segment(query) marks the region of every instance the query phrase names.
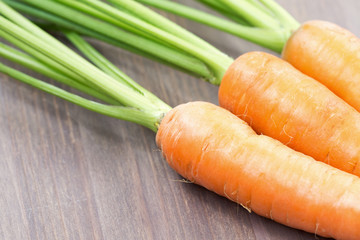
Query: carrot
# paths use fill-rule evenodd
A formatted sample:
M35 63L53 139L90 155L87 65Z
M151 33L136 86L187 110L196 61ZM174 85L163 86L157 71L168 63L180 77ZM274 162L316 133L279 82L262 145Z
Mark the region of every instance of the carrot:
M226 110L211 104L202 102L194 102L178 106L169 112L161 122L156 138L157 144L162 151L169 165L185 178L231 200L240 204L249 210L283 224L322 236L340 239L360 239L360 178L344 172L295 151L275 140L263 135L258 135L243 121Z
M258 52L251 52L241 56L230 66L223 79L219 91L219 101L220 105L246 121L259 133L264 134L279 140L290 147L323 162L350 173L360 176L360 114L353 108L320 83L298 71L288 63L281 59L266 53Z
M360 112L360 72L359 68L360 64L360 39L350 32L332 23L321 21L310 21L305 23L290 37L285 46L282 53L283 58L305 74L319 81L344 100Z

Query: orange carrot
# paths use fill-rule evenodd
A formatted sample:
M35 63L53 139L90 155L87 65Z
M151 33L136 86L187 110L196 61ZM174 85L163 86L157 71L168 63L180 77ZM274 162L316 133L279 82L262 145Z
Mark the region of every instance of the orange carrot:
M319 81L344 100L360 112L360 39L350 32L332 23L321 21L311 21L305 23L290 37L285 46L282 53L283 58L305 74Z
M340 239L360 239L360 178L339 170L293 150L273 139L263 135L258 135L243 121L226 110L211 104L202 102L194 102L178 106L169 112L161 122L156 139L168 163L180 174L189 180L240 204L248 210L272 219L282 224L314 233L318 235Z
M347 172L360 176L360 114L353 108L320 83L298 71L288 63L281 59L266 53L258 52L252 52L240 56L229 68L223 78L219 91L219 99L220 105L249 123L254 130L279 140L283 143L296 150Z

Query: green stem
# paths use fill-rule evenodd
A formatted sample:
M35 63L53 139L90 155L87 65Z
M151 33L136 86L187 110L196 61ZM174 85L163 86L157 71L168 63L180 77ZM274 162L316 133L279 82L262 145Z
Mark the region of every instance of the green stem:
M274 1L272 0L260 0L267 8L275 14L275 15L285 27L289 29L291 33L296 30L300 26L299 22L292 17L287 11Z
M149 91L144 88L133 80L128 76L117 68L113 63L108 60L80 36L77 33L65 31L64 33L71 42L88 58L97 66L116 80L130 87L144 96L150 100L154 105L158 105L160 109L161 108L169 108L161 101L159 102L157 97Z
M14 24L2 17L0 17L0 29L14 36L24 43L39 51L58 62L72 71L79 73L83 77L94 84L125 105L135 107L141 109L151 109L152 105L145 98L128 87L119 83L108 75L99 70L69 49L66 51L51 46L48 42L38 38Z
M127 24L122 21L120 21L107 14L102 11L100 11L96 8L95 8L88 4L83 0L82 1L64 0L54 0L62 4L64 4L72 8L92 16L119 27L124 30L146 38L150 39L154 41L159 41L155 38L143 31L141 31Z
M295 19L273 0L244 0L240 1L236 0L196 0L202 3L209 6L227 16L231 15L231 19L240 19L245 18L252 26L245 25L223 19L219 17L204 12L175 2L164 0L135 0L137 1L165 11L170 12L201 23L231 34L250 41L279 53L281 52L287 40L295 29L299 28L299 24Z
M280 30L274 30L243 26L239 24L223 19L193 8L173 2L169 1L149 0L136 0L149 5L178 15L207 25L212 27L229 33L239 37L253 42L268 48L280 53L285 43L284 38L285 32Z
M157 56L157 55L146 52L138 48L132 46L113 38L111 38L103 34L99 33L67 20L50 13L41 10L25 4L21 2L17 2L16 0L2 0L12 7L18 10L30 15L47 21L53 24L53 25L46 24L47 26L51 26L52 30L63 31L64 29L73 31L81 34L87 36L92 37L99 40L134 53L145 57L162 63L197 76L202 76L205 78L211 78L212 76L210 72L204 73L196 73L194 70L193 72L188 69L184 68L180 66L182 64L176 65L165 59L167 58ZM157 53L162 51L156 51ZM206 67L203 68L206 69Z
M164 64L166 62L164 61L154 55L151 55L134 47L99 33L67 20L50 13L41 10L25 4L21 2L17 2L16 0L2 0L6 3L12 7L20 11L35 17L41 19L45 20L53 24L52 28L56 30L60 30L57 28L60 28L73 31L87 36L92 37L110 44L124 49L139 55L158 61L163 61ZM50 26L49 24L46 25Z
M192 44L184 40L166 32L143 21L129 14L120 11L114 8L109 5L97 0L83 0L88 4L101 11L118 20L130 25L155 37L179 49L199 59L208 65L214 72L216 78L210 81L215 84L219 84L221 80L224 73L233 60L225 55L224 54L220 55L201 49ZM71 3L71 1L65 0L57 0L64 2ZM33 4L34 0L32 0Z
M266 14L270 16L273 16L274 14L258 0L245 0L248 2L258 9L262 11Z
M120 82L127 85L131 87L135 90L141 93L140 87L141 89L142 87L122 72L108 60L103 56L77 33L70 31L63 31L64 35L79 49L82 53L98 67L113 77Z
M87 80L75 72L72 71L68 69L59 63L55 61L51 58L40 52L28 45L16 38L10 34L2 30L0 30L0 37L1 37L31 55L43 64L54 70L59 73L66 76L67 77L72 79L77 82L87 86L94 89L94 90L99 92L103 92L102 90L95 85L90 82L86 81Z
M166 113L165 111L142 111L129 107L107 105L98 103L81 97L77 95L71 93L52 85L18 71L5 65L0 62L0 72L7 74L11 77L51 94L61 98L85 108L99 113L105 115L116 118L136 123L144 126L156 132L158 128L160 122L162 118Z
M51 12L53 14L58 15L68 20L76 23L84 27L104 35L140 49L154 55L182 68L199 76L202 76L210 81L214 78L213 74L203 62L180 51L181 50L176 50L145 38L142 38L133 34L126 32L113 25L98 20L81 13L81 12L55 2L38 0L25 1L26 2L47 12Z
M192 43L197 46L205 50L211 51L220 55L223 55L223 53L213 46L200 38L171 21L157 13L142 5L134 1L110 0L106 0L109 2L118 7L127 11L137 17L142 19L147 22L165 31Z
M222 15L235 22L245 26L253 26L245 20L245 19L240 16L235 13L237 12L232 11L232 9L227 8L226 5L223 4L217 0L195 0L216 11Z
M0 42L0 56L1 56L11 61L15 62L35 71L69 86L82 92L101 100L110 104L116 105L119 103L112 99L107 96L102 94L87 86L77 82L61 74L50 68L34 58L15 49Z
M62 51L72 53L66 46L46 32L14 10L6 5L3 1L0 1L0 13L2 14L22 28L24 30L33 35L35 35L39 38L46 41L46 43L50 44L58 50L56 51ZM70 70L58 63L51 58L25 44L18 39L3 31L2 32L2 37L6 39L10 42L16 45L29 53L34 56L45 64L50 66L54 69L83 84L88 86L92 88L96 91L103 92L101 88L97 87L94 83L86 81L86 79L78 74L79 73Z
M95 84L126 106L106 105L89 100L71 93L45 82L34 78L12 68L0 63L0 71L12 77L31 85L35 87L88 109L110 116L137 123L156 131L162 118L171 108L160 100L154 98L150 100L140 93L129 87L124 83L114 79L91 64L71 50L50 36L46 37L46 41L37 37L44 35L39 28L33 28L31 21L25 24L26 29L22 29L18 24L26 19L19 15L0 0L0 32L4 32L8 35L20 42L48 57L87 80L87 81ZM18 56L12 58L27 65L38 69L41 71L49 72L46 65L43 66L27 55L4 45L3 50L9 55L14 54ZM97 59L100 59L101 54L97 53ZM59 72L51 73L56 75ZM7 16L9 19L2 17Z
M89 29L65 19L62 18L55 15L14 0L2 0L14 8L25 13L47 21L55 25L50 27L58 31L69 30L79 33L83 35L95 38L99 40L134 53L159 62L196 76L200 76L206 79L210 79L213 78L212 73L208 70L204 64L194 58L188 62L189 56L179 55L182 54L169 49L168 54L160 55L165 51L162 51L163 48L147 51L147 49L142 50L141 48L147 45L144 44L140 45L140 49L125 43L115 38L108 37L107 35L99 33L93 30ZM193 70L195 66L197 70Z
M274 29L278 29L280 26L279 22L265 12L261 10L260 10L249 2L245 1L231 0L220 0L221 2L244 18L256 27Z

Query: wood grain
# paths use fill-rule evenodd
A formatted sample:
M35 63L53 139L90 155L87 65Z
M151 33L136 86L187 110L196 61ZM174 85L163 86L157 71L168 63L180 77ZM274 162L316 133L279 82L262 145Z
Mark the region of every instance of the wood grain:
M247 239L270 240L292 239L296 240L317 239L314 235L286 227L269 220L248 212L237 205L198 186L181 181L181 177L168 167L157 148L154 139L154 133L140 126L96 114L39 91L0 74L0 239ZM172 106L188 101L201 100L217 103L217 87L162 65L98 42L93 41L94 45L106 56L133 78ZM349 29L360 37L359 1L355 0L342 1L338 0L278 0L287 10L301 22L312 19L323 19L331 21ZM173 20L191 30L233 57L237 56L247 51L264 49L257 46L216 30L176 17L167 15ZM189 5L201 7L192 0L178 0Z

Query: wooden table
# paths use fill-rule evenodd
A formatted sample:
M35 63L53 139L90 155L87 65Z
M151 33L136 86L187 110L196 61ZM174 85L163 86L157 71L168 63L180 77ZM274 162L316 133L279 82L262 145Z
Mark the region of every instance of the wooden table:
M188 184L167 165L155 144L153 132L137 125L103 116L86 110L18 82L0 73L0 239L256 239L260 240L305 239L317 239L314 235L293 229L248 212L238 205L203 188L193 184ZM133 78L172 106L194 100L202 100L217 103L217 87L149 60L128 53L110 46L94 41L94 45L106 56ZM360 36L360 21L358 13L360 9L360 0L278 0L282 5L301 22L312 19L322 19L329 20L347 28ZM264 50L259 47L213 29L176 17L168 15L172 19L191 30L233 57L251 50ZM191 0L182 1L189 5L199 6Z

